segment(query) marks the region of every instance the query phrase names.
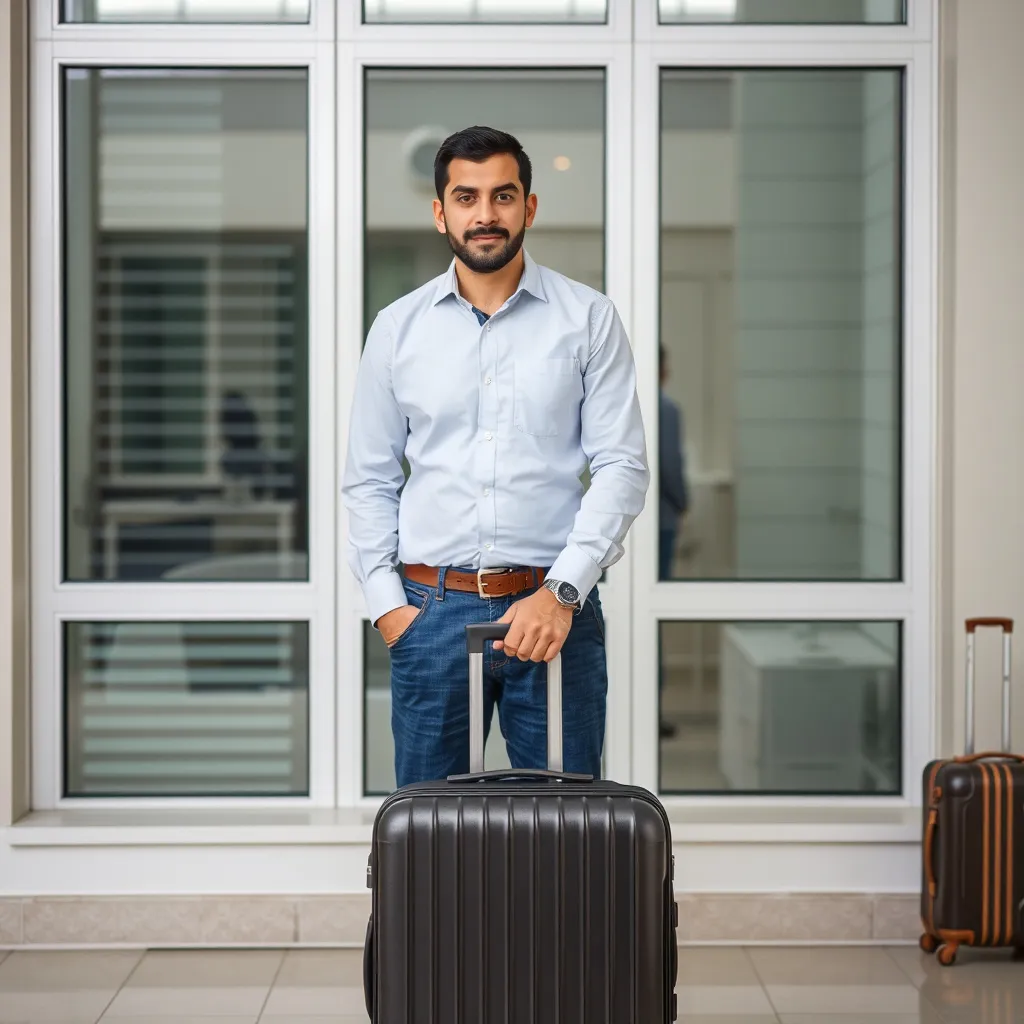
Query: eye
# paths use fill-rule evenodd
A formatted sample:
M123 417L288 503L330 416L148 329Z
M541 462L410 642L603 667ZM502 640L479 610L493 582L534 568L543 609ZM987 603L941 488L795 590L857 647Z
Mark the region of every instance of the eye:
M510 200L514 197L508 193L502 193L495 197L501 200Z

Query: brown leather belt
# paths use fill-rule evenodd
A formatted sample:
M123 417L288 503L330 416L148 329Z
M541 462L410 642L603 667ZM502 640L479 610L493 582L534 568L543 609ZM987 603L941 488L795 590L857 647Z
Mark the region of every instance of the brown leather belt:
M472 573L448 569L445 574L445 589L474 593L485 599L513 596L529 589L540 587L545 578L546 570L541 568L507 569L502 568L496 569L485 568ZM438 584L439 569L424 565L412 564L403 566L403 575L411 581L436 588Z

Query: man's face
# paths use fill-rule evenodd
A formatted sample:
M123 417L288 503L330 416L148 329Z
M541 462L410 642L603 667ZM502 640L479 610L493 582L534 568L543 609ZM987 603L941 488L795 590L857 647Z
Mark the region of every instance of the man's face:
M532 225L537 205L536 195L526 196L518 176L518 163L512 155L500 154L478 163L462 159L453 159L448 168L449 179L443 201L434 200L435 223L439 232L445 233L454 254L470 269L479 273L492 273L506 266L516 255L522 246L526 229Z

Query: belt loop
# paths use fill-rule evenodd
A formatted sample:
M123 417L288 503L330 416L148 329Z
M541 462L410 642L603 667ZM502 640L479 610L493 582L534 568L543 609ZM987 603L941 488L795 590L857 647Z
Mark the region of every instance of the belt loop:
M435 600L440 601L444 601L445 591L445 584L446 580L447 566L441 566L438 570L438 578L435 596Z

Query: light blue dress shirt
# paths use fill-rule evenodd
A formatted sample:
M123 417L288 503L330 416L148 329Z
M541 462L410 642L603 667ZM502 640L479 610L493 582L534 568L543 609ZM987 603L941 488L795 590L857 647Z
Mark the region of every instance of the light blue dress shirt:
M585 596L607 568L621 558L626 532L643 507L650 477L632 353L619 316L607 296L537 264L526 253L524 272L515 293L483 325L458 289L454 259L448 272L381 310L369 331L357 376L342 491L349 518L349 564L363 590L371 622L407 602L397 563L467 568L523 566L550 567L550 577L571 583ZM580 478L589 464L592 479L585 494ZM404 487L403 455L411 470Z

